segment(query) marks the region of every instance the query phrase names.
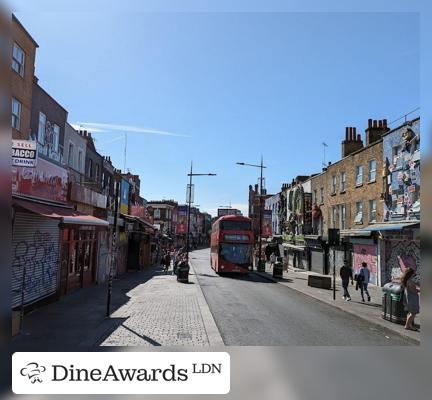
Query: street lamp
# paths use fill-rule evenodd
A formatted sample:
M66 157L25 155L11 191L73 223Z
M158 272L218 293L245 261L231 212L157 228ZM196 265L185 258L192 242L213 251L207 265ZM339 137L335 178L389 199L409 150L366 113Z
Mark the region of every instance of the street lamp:
M263 219L262 212L262 206L263 174L263 169L267 167L263 165L263 158L261 155L261 162L259 165L255 164L251 164L242 162L238 162L235 164L242 166L248 166L253 167L260 168L260 181L259 204L259 256L258 254L259 260L257 268L258 271L262 271L261 263L262 251L262 217Z
M191 165L190 172L188 175L190 178L189 182L188 199L188 206L187 223L187 227L186 248L186 261L188 264L189 260L189 246L190 224L190 214L191 208L192 186L192 177L195 176L216 176L216 174L212 173L193 173L193 166L191 161Z

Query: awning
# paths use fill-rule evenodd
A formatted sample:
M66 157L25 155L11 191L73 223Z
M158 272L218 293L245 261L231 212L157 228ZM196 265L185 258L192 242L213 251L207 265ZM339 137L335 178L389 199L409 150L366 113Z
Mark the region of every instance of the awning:
M147 228L154 230L155 229L153 225L150 223L141 218L141 217L129 215L130 214L123 214L122 212L121 216L130 221L135 221L143 225Z
M70 208L47 204L29 201L30 200L19 199L13 198L13 204L15 207L19 207L36 214L47 217L61 220L61 222L69 224L75 224L99 226L107 226L110 224L106 221L93 216L84 214L78 211L76 211Z
M391 231L395 230L396 231L403 230L404 228L413 227L420 224L420 222L418 221L408 221L402 222L403 221L395 223L393 222L384 223L372 224L363 229L370 231Z
M341 230L340 232L340 236L343 237L369 237L371 236L371 232L369 229L365 228L363 229L353 229Z

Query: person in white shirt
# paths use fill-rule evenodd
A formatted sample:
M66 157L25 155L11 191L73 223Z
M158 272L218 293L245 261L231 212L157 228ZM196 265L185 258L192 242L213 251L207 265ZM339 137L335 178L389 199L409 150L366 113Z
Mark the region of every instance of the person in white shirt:
M276 256L274 252L270 255L270 261L271 267L273 267L276 261Z

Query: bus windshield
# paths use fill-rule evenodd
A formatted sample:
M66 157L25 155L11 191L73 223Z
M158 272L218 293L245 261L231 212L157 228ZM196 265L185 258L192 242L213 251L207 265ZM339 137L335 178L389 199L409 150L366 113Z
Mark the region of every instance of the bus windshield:
M221 222L221 229L224 230L251 230L251 222L249 221L243 221L227 220Z
M253 244L231 244L225 243L220 245L220 256L224 258L227 261L234 264L246 264L251 262L252 258Z

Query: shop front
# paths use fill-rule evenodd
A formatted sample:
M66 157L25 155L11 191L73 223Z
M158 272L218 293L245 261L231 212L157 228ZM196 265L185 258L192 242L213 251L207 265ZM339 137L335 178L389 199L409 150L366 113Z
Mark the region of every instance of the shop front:
M327 250L326 243L322 240L320 236L316 235L307 235L303 238L305 239L306 246L309 251L309 257L308 270L314 272L321 274L328 274L327 257Z

